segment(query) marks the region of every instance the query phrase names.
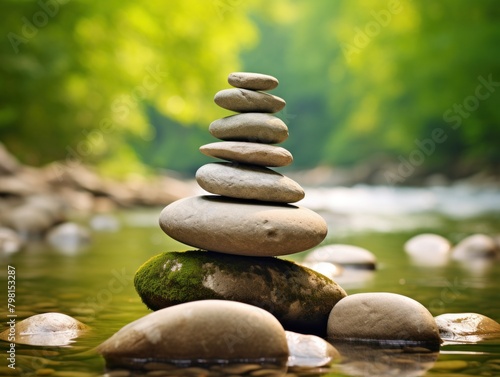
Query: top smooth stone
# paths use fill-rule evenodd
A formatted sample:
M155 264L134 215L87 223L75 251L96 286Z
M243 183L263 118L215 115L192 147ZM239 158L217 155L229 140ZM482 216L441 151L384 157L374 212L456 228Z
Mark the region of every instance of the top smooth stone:
M256 73L242 72L233 72L228 77L228 83L234 87L252 90L271 90L277 87L279 82L275 77L263 74Z
M217 92L214 98L214 102L222 108L233 111L243 113L253 112L268 113L275 113L280 111L285 107L286 103L282 98L266 93L238 88L226 89Z

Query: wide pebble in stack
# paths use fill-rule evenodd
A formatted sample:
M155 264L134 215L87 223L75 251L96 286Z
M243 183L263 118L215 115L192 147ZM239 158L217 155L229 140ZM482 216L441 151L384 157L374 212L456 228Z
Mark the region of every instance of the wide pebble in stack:
M196 196L177 201L166 207L160 215L160 226L167 235L185 244L202 249L236 255L257 256L275 256L297 253L311 248L319 244L327 235L327 226L323 218L311 210L291 204L304 198L304 191L300 185L291 179L269 168L289 165L294 159L288 150L274 145L283 142L288 136L288 128L280 119L272 115L285 107L283 99L264 92L278 87L278 80L271 76L253 73L231 73L227 81L236 88L220 90L214 97L215 104L239 114L216 120L208 127L211 134L222 141L205 145L200 148L201 152L212 157L224 159L229 162L210 163L203 166L196 173L197 182L205 190L215 195Z

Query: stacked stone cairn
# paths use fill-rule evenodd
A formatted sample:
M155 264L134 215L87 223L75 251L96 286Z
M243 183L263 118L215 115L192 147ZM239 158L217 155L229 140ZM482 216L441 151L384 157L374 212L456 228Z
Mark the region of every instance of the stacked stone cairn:
M435 321L427 309L417 302L406 297L388 293L370 293L348 296L341 287L323 275L293 262L275 257L300 252L317 246L327 235L327 226L322 217L311 210L292 204L304 198L304 191L297 183L269 168L288 165L293 161L290 152L273 144L282 143L288 136L287 125L272 114L284 109L285 100L264 92L277 88L278 82L273 76L251 73L231 73L227 81L235 88L218 91L214 102L223 108L239 113L214 121L209 128L211 134L222 141L204 145L200 149L203 154L228 161L205 164L197 171L196 178L199 185L211 194L180 199L164 208L160 216L160 226L167 235L176 240L199 249L180 252L165 252L152 257L139 268L134 279L135 288L146 305L155 312L128 324L97 348L111 367L143 367L149 370L155 365L137 366L142 363L168 363L175 365L191 360L207 362L225 360L240 363L285 363L301 353L297 345L307 348L315 344L315 351L305 349L304 354L314 354L318 361L316 366L324 365L335 357L332 346L315 335L341 340L412 342L429 342L439 346L440 339Z
M275 256L300 252L318 245L327 235L327 225L321 216L305 208L289 205L304 198L304 191L299 184L269 168L288 165L294 160L288 150L271 144L283 142L288 136L287 126L278 118L272 115L285 107L285 100L262 91L275 88L279 83L275 78L267 75L247 73L234 73L229 75L228 82L237 88L221 90L215 96L215 103L224 108L241 113L214 121L209 128L211 134L224 141L201 146L200 151L209 156L230 161L203 165L196 173L196 180L203 189L218 196L209 195L193 197L178 201L166 207L160 215L160 226L167 235L185 244L207 250L237 255L256 256Z

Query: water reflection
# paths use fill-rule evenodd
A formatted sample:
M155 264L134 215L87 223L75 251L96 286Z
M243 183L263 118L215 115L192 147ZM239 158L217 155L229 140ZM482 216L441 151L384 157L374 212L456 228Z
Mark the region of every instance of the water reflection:
M340 353L343 361L337 367L341 372L351 376L387 377L389 376L406 377L421 376L425 374L427 370L431 369L438 358L439 352L433 352L423 347L384 348L377 346L339 342L332 343Z

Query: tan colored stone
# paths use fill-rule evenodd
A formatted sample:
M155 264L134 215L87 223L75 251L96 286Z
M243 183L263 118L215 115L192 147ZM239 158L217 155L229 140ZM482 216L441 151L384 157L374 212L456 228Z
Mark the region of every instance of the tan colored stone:
M105 357L108 366L128 366L143 360L148 362L160 360L204 360L210 362L225 360L271 361L286 360L288 353L285 331L276 318L266 311L257 307L238 302L219 300L203 300L176 305L151 313L125 326L107 340L97 347L97 351Z
M160 226L167 235L181 242L198 248L232 254L256 256L273 256L291 254L306 250L317 245L327 236L327 225L322 217L309 209L292 205L281 204L265 205L261 203L208 195L186 198L175 202L164 208L160 216Z
M200 151L207 156L224 159L230 161L262 166L276 167L287 166L293 161L293 156L289 151L281 147L266 144L247 142L226 141L207 144L200 147Z
M300 185L291 179L265 167L255 166L233 163L211 163L202 166L196 173L196 179L200 187L211 193L234 198L284 203L291 203L296 202L304 198L304 191Z
M332 339L372 342L381 342L390 341L394 343L409 344L420 342L438 346L441 342L438 329L433 317L429 311L417 301L402 295L382 292L375 293L361 293L348 296L338 302L331 311L328 322L328 337Z
M228 77L228 83L234 87L252 90L271 90L277 87L279 83L275 77L268 75L256 73L242 72L233 72Z
M276 144L285 141L288 137L288 129L285 123L280 119L273 115L261 113L245 113L226 117L216 120L210 124L209 131L213 136L219 139L229 141L245 141L269 144Z
M286 103L282 98L266 93L244 89L237 88L233 89L225 89L217 92L214 98L214 102L221 107L228 110L245 113L250 112L275 113L280 111L285 107Z

